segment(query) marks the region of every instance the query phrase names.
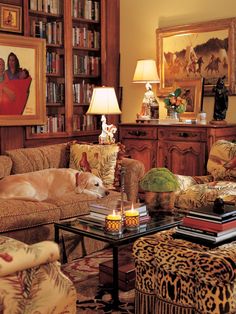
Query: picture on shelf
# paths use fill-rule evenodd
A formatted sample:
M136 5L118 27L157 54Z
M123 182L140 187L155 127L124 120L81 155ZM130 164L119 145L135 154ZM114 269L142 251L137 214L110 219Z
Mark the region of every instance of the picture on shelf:
M199 79L186 80L182 80L176 81L173 83L174 89L179 88L181 88L181 98L185 99L186 101L186 107L185 112L181 113L181 118L188 119L196 119L196 118L198 114L201 110L202 90L203 82L202 78L197 78Z
M182 25L171 27L160 28L156 30L157 40L157 62L159 70L160 80L160 95L165 95L173 89L173 83L177 80L183 80L200 78L204 78L204 95L213 95L212 88L216 83L219 76L226 76L226 84L231 94L235 94L235 44L234 35L236 18L225 19L187 25Z
M21 33L22 29L22 8L19 6L12 5L8 4L0 4L0 30L5 31L19 33Z
M31 38L1 34L0 37L1 52L0 59L0 125L28 125L41 124L45 123L46 100L45 99L45 61L43 56L45 56L45 44L43 40Z

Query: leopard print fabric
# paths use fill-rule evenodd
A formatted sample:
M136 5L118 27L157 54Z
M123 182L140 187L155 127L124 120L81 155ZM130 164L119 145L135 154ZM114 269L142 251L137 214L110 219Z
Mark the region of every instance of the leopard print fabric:
M236 241L214 248L210 248L206 246L181 239L174 238L175 229L170 229L172 230L160 232L155 235L141 238L136 241L133 248L133 254L135 259L136 273L136 313L151 313L166 314L170 313L187 314L199 313L204 314L217 314L236 313L236 281L235 277L236 271ZM147 304L151 304L152 308L147 309Z

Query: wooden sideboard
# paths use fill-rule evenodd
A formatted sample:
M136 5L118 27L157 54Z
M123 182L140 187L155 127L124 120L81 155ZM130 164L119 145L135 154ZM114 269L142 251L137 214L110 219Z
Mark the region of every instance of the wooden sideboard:
M150 123L147 122L143 123L128 123L119 125L119 140L125 145L127 153L133 158L141 161L144 163L146 171L154 167L166 167L174 173L186 175L202 175L206 174L206 168L209 152L213 143L219 139L236 140L236 124L217 125L209 124L182 124Z

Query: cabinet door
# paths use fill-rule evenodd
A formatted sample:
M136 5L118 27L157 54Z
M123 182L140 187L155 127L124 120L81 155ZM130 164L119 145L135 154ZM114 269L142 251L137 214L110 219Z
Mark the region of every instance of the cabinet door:
M165 167L172 171L173 173L185 175L203 175L205 172L205 143L191 142L185 142L163 141L159 141L158 146L157 163L158 167Z
M125 146L126 150L126 153L132 158L140 161L144 163L145 169L147 171L155 166L156 146L156 142L151 140L145 140L127 139L123 139L122 142Z

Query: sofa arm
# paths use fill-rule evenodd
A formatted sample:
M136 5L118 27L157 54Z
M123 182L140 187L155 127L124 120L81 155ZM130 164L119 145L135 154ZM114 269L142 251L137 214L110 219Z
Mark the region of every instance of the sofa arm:
M11 238L0 236L0 277L1 277L20 271L27 269L58 260L59 258L59 248L57 244L51 241L44 241L31 245L26 244Z
M209 175L201 176L191 176L181 175L175 174L176 179L178 180L179 186L178 192L182 190L185 190L190 187L197 184L202 184L214 181L213 176Z
M139 187L139 182L140 180L143 176L145 172L144 164L140 161L128 158L123 158L121 162L121 164L125 169L125 178L124 183L125 187L124 188L127 195L127 198L129 201L136 202L137 200L138 191Z

